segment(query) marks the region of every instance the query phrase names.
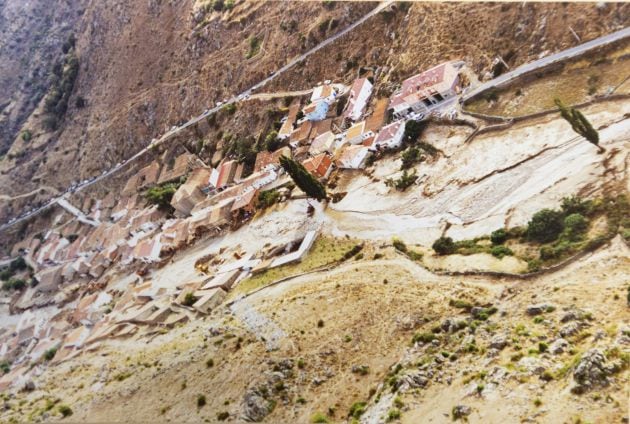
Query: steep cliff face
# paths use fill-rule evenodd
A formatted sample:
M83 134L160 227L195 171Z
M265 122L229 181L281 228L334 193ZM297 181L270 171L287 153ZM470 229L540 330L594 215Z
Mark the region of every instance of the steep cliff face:
M44 181L50 185L64 187L73 181L95 174L145 146L151 138L164 132L165 128L184 120L261 79L284 62L365 14L375 4L345 4L327 8L321 4L237 3L231 10L203 11L193 1L177 2L158 1L140 2L115 1L111 2L88 2L83 18L76 26L76 50L80 65L78 75L64 120L57 132L46 131L43 126L43 114L31 116L32 140L4 140L11 147L1 166L7 194L15 195L33 189ZM79 97L84 101L81 108L77 106ZM45 66L41 72L44 76L48 72Z
M63 43L67 40L74 27L81 18L87 1L39 0L25 2L20 0L0 0L0 154L6 153L19 133L26 120L33 112L49 88L49 73L53 63L56 59Z

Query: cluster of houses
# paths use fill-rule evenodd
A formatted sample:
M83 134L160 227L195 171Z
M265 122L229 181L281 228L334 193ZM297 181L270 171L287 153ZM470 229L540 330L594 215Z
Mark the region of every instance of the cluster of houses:
M36 285L27 288L10 305L13 311L26 311L31 308L49 305L65 305L73 290L102 281L110 268L135 266L139 274L145 264L162 262L200 236L219 233L251 217L256 211L260 191L280 189L291 180L280 167L281 156L292 157L318 178L326 180L334 169L360 169L365 167L371 155L380 150L395 149L401 147L406 119L420 119L460 93L458 63L447 62L403 81L401 88L388 99L371 100L374 86L369 78L358 78L346 93L339 85L327 83L315 87L308 103L303 107L297 99L291 104L277 135L287 145L273 152L258 152L253 172L245 177L243 165L227 157L215 168L206 165L196 155L186 152L170 160L155 160L129 178L121 193L111 193L96 202L87 198L79 208L101 223L95 228L71 219L44 234L26 239L14 246L13 256L22 255L35 272ZM0 358L15 358L17 352L27 352L30 360L36 360L48 350L57 349L54 360L62 360L77 353L82 346L110 337L124 337L134 334L139 325L173 325L210 311L220 303L231 288L246 275L298 260L310 249L316 235L309 233L298 243L261 256L241 255L239 260L227 262L215 269L212 277L183 285L175 290L156 287L148 281L122 288L122 294L108 313L102 312L112 300L112 295L97 290L71 303L53 318L36 320L31 312L23 312L16 326L0 328ZM147 206L143 194L149 188L169 183L179 184L170 202L175 212L171 218L156 205ZM0 378L0 388L19 377L17 370ZM345 108L332 107L346 95ZM388 116L396 119L388 124Z

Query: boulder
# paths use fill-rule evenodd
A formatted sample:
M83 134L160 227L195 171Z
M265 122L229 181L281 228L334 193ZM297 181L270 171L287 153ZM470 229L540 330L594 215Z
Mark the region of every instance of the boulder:
M570 322L562 327L560 330L560 335L563 337L568 337L572 336L576 334L580 331L581 327L579 323L575 322Z
M536 316L544 313L553 311L556 308L552 305L546 304L539 304L535 305L531 305L527 307L526 312L528 315L532 316Z
M272 411L272 404L267 400L255 389L249 389L244 396L244 406L243 417L246 421L255 422L260 422Z
M571 393L580 394L585 392L596 386L607 386L610 382L608 377L614 373L616 369L615 365L607 363L605 355L599 349L595 348L586 352L579 361L573 373L573 377L576 383L571 389Z
M497 335L492 338L490 342L489 347L493 349L499 350L499 351L503 349L508 345L508 341L506 336L502 335Z
M470 407L465 405L456 405L452 410L452 417L455 421L459 419L464 418L471 414L472 411Z
M553 354L560 354L564 352L568 347L570 343L566 340L562 338L559 338L552 342L552 343L549 347L549 352Z
M399 379L398 387L406 386L410 388L424 388L428 384L429 380L428 376L423 372L420 371L416 372L411 372L404 375Z

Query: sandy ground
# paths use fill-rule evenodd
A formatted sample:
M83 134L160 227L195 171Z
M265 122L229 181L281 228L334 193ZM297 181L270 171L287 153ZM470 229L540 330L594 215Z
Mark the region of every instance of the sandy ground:
M600 142L608 151L598 156L596 148L586 141L577 138L565 121L558 117L548 117L536 122L518 124L508 130L479 136L465 149L459 149L431 164L420 164L417 168L420 183L403 193L392 191L384 185L385 177L396 171L398 161L389 159L377 163L374 177L381 181L375 182L367 176L355 179L340 190L349 192L340 202L329 206L330 228L333 233L346 233L356 237L385 240L397 236L408 242L429 245L440 235L448 222L451 226L446 233L456 239L471 238L487 234L506 225L515 226L525 224L537 209L558 205L562 197L583 192L588 195L600 194L607 179L603 176L612 174L617 181L628 179L624 172L629 142L630 121L622 117L630 111L630 102L617 102L590 106L584 112L596 126L609 125L600 130Z

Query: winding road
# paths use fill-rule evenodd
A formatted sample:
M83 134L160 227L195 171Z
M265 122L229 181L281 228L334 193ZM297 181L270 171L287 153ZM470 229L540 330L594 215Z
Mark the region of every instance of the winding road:
M0 225L0 232L33 216L58 203L66 193L80 191L114 174L155 147L160 145L175 135L205 119L227 105L252 98L252 92L262 87L311 55L337 40L392 4L394 0L389 0L381 3L360 19L341 31L304 53L293 59L268 77L241 93L191 119L187 122L169 131L129 158L100 175L77 185L72 190L68 189L59 197L50 199L45 205L31 211L10 222ZM480 85L471 91L463 94L460 101L466 101L483 91L506 83L524 74L560 61L577 56L591 49L623 39L630 36L630 26L614 33L606 35L574 47L527 64Z
M465 102L478 95L482 92L491 88L495 88L506 84L526 74L546 66L578 56L592 49L606 45L630 36L630 26L618 31L592 40L579 45L523 65L515 69L476 87L472 90L463 94L460 101Z
M234 96L223 103L208 110L178 127L169 131L129 158L118 164L113 168L94 178L78 185L71 192L78 192L106 178L119 171L132 162L145 154L151 149L163 143L173 136L213 114L217 112L227 105L250 99L252 97L252 92L262 87L277 77L302 61L309 56L353 30L360 25L392 4L394 0L388 0L381 3L361 18L343 30L292 60L266 78L250 88L239 94ZM10 222L0 225L0 232L31 217L58 203L64 195L51 199L45 205L31 211ZM64 194L71 190L67 189ZM260 98L264 98L262 94Z

